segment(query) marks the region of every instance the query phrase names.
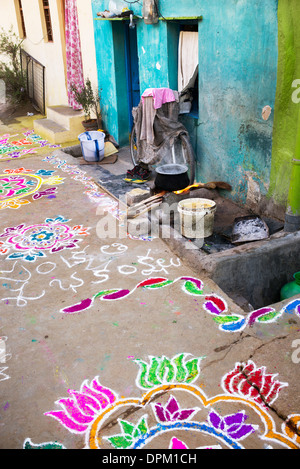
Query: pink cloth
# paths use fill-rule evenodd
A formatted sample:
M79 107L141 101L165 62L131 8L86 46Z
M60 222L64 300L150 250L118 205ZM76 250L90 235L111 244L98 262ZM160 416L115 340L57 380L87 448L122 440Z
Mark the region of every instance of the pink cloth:
M80 91L84 86L83 66L82 64L81 47L76 0L65 0L65 28L66 50L67 76L68 100L69 106L76 110L83 109L76 101L71 90L72 83Z
M147 88L142 95L142 101L144 97L148 97L152 96L154 101L154 108L157 109L161 107L165 103L169 102L173 102L176 100L174 94L172 90L168 88Z

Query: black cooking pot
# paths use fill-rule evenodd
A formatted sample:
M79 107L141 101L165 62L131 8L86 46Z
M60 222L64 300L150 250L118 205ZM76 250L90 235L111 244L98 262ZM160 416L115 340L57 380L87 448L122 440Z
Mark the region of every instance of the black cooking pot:
M165 164L167 165L162 165L156 168L155 186L160 189L171 192L184 189L190 184L188 173L188 167L184 165L178 164Z

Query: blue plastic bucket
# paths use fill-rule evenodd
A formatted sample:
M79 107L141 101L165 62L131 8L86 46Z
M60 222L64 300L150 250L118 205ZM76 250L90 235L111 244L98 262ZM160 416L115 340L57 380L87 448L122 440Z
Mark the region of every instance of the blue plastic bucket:
M80 142L83 156L85 160L90 162L97 161L101 161L104 157L104 144L105 134L100 131L88 131L80 134L78 138Z

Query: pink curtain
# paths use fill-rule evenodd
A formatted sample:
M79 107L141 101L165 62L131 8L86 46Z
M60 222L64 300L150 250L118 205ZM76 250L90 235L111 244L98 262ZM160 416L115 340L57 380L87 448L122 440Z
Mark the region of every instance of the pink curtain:
M67 77L68 99L68 104L75 110L83 109L75 100L71 88L72 83L79 91L84 85L83 67L82 62L81 47L76 0L65 0L65 27L66 49Z

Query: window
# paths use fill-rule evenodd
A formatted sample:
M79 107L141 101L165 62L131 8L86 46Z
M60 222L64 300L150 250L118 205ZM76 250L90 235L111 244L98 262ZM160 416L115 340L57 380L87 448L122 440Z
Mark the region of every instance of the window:
M202 17L179 18L163 18L167 21L168 43L168 61L169 85L172 89L180 91L180 114L185 114L189 117L198 119L199 113L199 28Z
M53 35L51 19L50 11L49 2L48 0L42 0L42 4L43 8L45 21L46 31L46 35L48 42L53 42Z
M198 81L198 68L199 64L198 53L198 24L182 24L180 30L178 52L178 89L181 93L181 105L182 113L187 113L192 117L198 117L199 96Z
M15 4L16 8L18 25L19 29L19 34L22 40L26 38L26 29L25 24L23 11L22 4L21 0L16 0Z

